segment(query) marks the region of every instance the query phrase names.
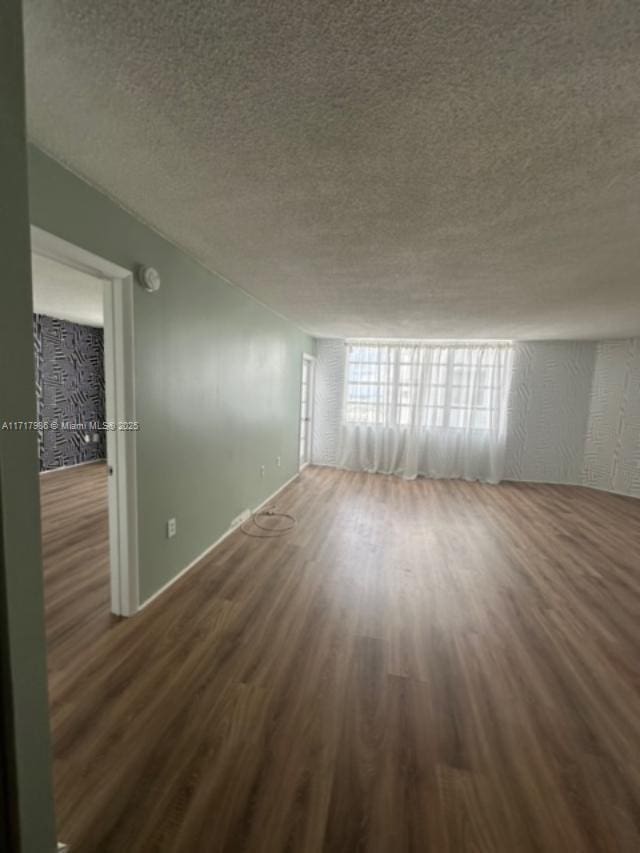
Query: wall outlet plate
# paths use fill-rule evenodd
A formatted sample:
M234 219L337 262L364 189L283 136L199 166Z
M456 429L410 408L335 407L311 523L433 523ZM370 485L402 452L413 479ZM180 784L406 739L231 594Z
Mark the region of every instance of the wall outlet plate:
M279 469L281 466L281 458L282 457L278 456L276 458L276 465Z
M170 518L167 522L167 538L172 538L176 535L177 529L176 518Z
M261 465L260 468L260 476L263 477L265 476L265 470L266 470L264 465Z

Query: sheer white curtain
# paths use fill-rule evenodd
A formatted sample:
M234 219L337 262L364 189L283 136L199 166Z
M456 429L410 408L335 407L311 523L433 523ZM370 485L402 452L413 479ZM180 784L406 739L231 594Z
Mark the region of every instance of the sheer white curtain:
M347 469L396 474L410 479L420 475L435 478L462 478L496 483L502 478L506 439L507 407L512 367L512 347L509 343L488 344L374 343L363 341L347 343L344 408L338 459L339 466Z

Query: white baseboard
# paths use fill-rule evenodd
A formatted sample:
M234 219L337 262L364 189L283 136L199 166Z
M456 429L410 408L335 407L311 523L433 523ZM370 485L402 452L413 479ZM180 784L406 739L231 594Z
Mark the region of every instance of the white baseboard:
M68 471L76 468L94 464L98 464L101 463L106 464L107 462L106 458L102 458L98 459L95 459L73 464L74 465L61 466L38 472L42 476L64 471Z
M298 478L300 472L297 472L275 491L260 504L250 511L252 515L259 511L268 504L281 492L294 481Z
M624 492L591 483L579 482L568 480L559 480L515 479L511 477L500 481L506 484L506 482L524 484L562 486L568 486L588 489L627 498L640 499L640 495L634 495L628 492Z
M241 526L245 519L243 521L231 526L214 542L170 580L143 602L139 606L138 611L142 610L157 598L208 555L230 535ZM274 500L274 498L295 480L299 477L299 472L295 474L268 497L260 504L251 511L252 515Z

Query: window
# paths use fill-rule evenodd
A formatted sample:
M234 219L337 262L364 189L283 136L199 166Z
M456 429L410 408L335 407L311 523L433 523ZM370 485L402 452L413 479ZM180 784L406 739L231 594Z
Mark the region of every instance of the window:
M344 418L347 423L407 427L489 430L497 427L505 408L504 392L510 362L511 346L506 344L489 345L381 344L367 342L348 344L347 349L346 380Z

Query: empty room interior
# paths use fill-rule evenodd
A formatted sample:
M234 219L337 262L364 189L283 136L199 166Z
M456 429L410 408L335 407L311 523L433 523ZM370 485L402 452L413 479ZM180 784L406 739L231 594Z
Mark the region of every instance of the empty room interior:
M0 85L3 285L0 289L0 583L2 675L0 805L1 853L212 853L218 851L286 853L637 853L640 849L640 7L637 2L395 2L312 0L205 2L3 0L0 16Z

